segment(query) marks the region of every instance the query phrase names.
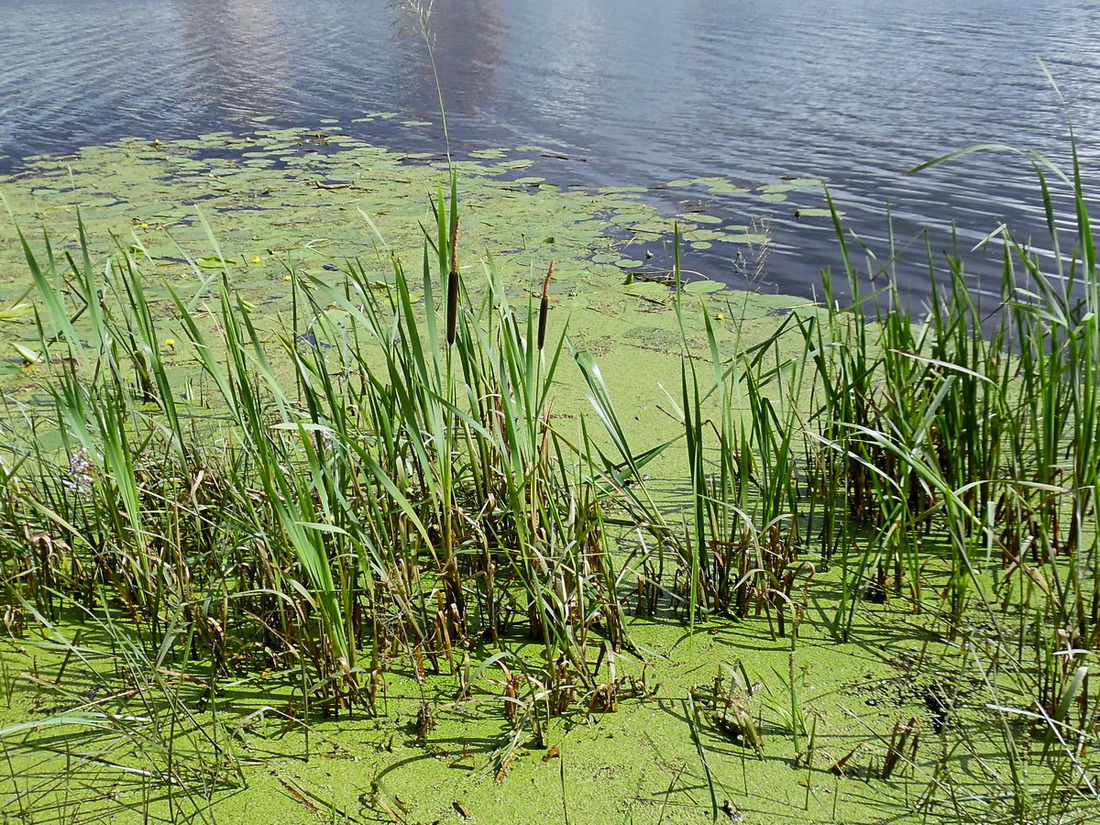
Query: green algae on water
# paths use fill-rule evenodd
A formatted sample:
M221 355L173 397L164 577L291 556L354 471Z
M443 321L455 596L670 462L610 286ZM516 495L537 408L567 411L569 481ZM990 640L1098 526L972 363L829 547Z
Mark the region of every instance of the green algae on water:
M127 139L60 158L34 157L17 173L0 180L0 188L16 224L34 240L41 225L62 248L73 248L78 210L89 237L101 245L100 253L112 252L105 239L116 236L126 245L135 245L167 278L189 278L188 260L206 266L210 234L217 238L232 277L239 262L279 254L284 262L306 266L354 258L374 260L381 246L415 260L431 220L429 200L446 172L446 164L430 153L403 154L372 146L337 131L259 128L247 137L220 131L181 141ZM688 241L745 243L739 232L718 229L719 219L702 213L667 217L642 201L643 186L598 190L550 185L543 175L523 174L542 159L539 147L478 149L456 165L462 179L464 248L491 251L507 264L543 270L551 256L562 266L612 258L617 249L641 236L670 237L677 223ZM0 233L0 299L21 290L22 253L11 226ZM743 191L720 178L676 182L721 191ZM532 242L535 230L540 238L555 238L552 248ZM268 275L282 277L282 268L272 260ZM625 234L607 232L609 226L619 227ZM368 118L393 116L373 112Z

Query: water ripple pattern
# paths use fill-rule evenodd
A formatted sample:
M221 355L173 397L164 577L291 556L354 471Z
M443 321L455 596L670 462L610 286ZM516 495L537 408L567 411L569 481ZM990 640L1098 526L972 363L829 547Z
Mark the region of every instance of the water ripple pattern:
M722 176L751 189L791 176L826 180L858 237L885 258L888 205L898 241L923 247L920 229L932 227L934 255L948 248L953 224L965 249L1008 220L1025 236L1042 234L1041 209L1025 155L979 153L912 177L904 171L939 154L977 143L1002 142L1067 163L1067 115L1076 126L1086 166L1100 165L1100 8L1087 0L934 0L912 5L883 0L435 0L432 15L434 53L457 149L536 143L572 159L541 173L567 184L655 187L652 196L670 211L702 207L731 224L744 220L747 202L734 194L700 199L660 190L670 180ZM394 148L442 150L434 81L425 46L403 4L378 0L94 0L0 0L0 165L10 170L31 154L64 152L126 136L177 138L215 130L248 132L260 117L274 126L334 123ZM829 222L798 220L796 210L823 205L821 190L800 192L769 211L774 250L764 274L765 287L811 295L821 267L838 263ZM691 265L716 277L735 280L726 252L698 252ZM924 266L905 263L903 277L917 301L928 294ZM1044 57L1070 103L1064 110L1035 58ZM369 111L395 112L393 121L356 125L354 119ZM975 277L995 278L995 254L975 263Z

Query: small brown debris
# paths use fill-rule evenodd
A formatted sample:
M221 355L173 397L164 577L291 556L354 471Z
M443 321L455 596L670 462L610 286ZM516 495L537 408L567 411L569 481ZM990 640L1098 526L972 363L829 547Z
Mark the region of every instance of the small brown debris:
M857 745L848 754L834 762L832 766L828 769L833 773L839 776L845 776L844 767L861 748L861 745Z

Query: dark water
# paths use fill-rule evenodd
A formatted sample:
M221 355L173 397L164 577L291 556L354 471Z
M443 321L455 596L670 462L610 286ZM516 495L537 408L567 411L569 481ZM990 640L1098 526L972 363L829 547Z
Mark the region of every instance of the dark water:
M651 186L674 179L721 175L752 187L790 175L826 179L855 232L883 254L888 204L900 243L931 227L933 249L947 248L952 221L966 249L1006 219L1021 235L1041 235L1042 215L1026 156L984 152L912 177L903 171L937 155L976 143L1003 142L1068 163L1067 115L1076 126L1089 179L1100 163L1100 5L1086 0L926 0L916 4L887 0L435 0L431 20L440 79L456 150L537 143L570 159L547 162L538 173L565 183ZM125 136L179 138L213 130L249 131L256 116L273 117L269 125L313 125L332 117L355 135L401 150L441 147L436 91L423 40L402 30L410 15L382 0L0 0L0 156L0 167L11 169L28 154L64 152ZM812 295L822 266L837 264L836 244L826 221L796 221L796 208L822 205L820 192L806 192L769 208L774 247L763 276L766 288ZM715 277L737 280L727 254L692 254L689 264ZM901 266L906 289L917 300L927 292L927 273L916 253ZM703 205L727 218L750 208L743 198L730 196ZM380 124L349 123L368 111L396 111L404 117ZM991 280L997 265L976 252L970 266L976 276ZM1044 57L1069 102L1065 110L1037 63ZM684 206L657 189L650 196L669 212ZM433 126L402 126L398 120L429 120Z

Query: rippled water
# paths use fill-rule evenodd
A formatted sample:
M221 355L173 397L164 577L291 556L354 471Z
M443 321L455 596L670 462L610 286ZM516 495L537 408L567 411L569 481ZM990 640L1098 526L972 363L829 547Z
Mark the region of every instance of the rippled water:
M437 63L456 149L536 143L570 159L549 161L539 173L563 183L656 186L674 179L720 175L748 185L773 183L784 175L825 178L856 233L884 256L887 204L900 244L929 226L935 251L948 247L953 220L966 249L1005 219L1024 236L1042 233L1041 210L1026 156L983 152L911 177L904 170L942 153L977 143L1002 142L1068 162L1067 113L1076 125L1087 169L1100 165L1100 7L1088 0L926 0L920 4L881 0L435 0L431 18ZM330 117L357 135L401 150L441 146L435 87L423 40L402 30L410 16L385 0L0 0L0 164L9 169L29 154L65 152L124 136L179 138L217 129L249 131L254 117L272 117L271 125L315 125ZM796 220L796 208L822 205L820 192L806 192L769 208L774 250L762 275L765 287L813 295L821 266L838 264L829 222ZM688 265L714 276L738 280L727 251L691 254ZM926 294L927 273L915 253L901 267L907 291L916 299ZM351 124L363 112L383 110L435 125ZM700 205L729 218L750 208L743 198L730 196ZM1035 58L1044 57L1070 103L1065 111ZM974 277L994 278L996 262L973 256ZM659 187L648 195L669 211L685 208Z

